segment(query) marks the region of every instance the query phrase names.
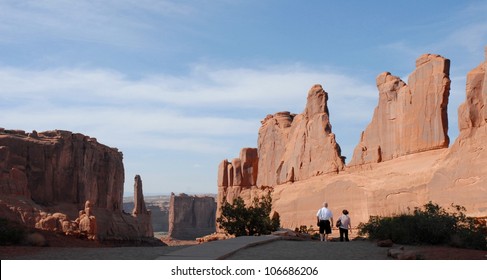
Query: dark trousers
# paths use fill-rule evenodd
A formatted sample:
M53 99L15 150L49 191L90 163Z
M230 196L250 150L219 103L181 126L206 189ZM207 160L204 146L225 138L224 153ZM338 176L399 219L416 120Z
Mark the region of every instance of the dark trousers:
M349 240L348 233L348 229L344 229L340 227L339 229L340 235L340 241L343 242L344 240L348 242Z
M319 230L320 234L331 234L331 225L329 220L320 220L319 225Z

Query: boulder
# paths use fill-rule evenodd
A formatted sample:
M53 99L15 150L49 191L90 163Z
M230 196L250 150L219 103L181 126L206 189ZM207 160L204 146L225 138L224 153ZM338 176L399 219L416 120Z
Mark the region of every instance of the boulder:
M392 247L394 244L392 240L388 239L386 240L380 240L377 242L377 246L382 247Z

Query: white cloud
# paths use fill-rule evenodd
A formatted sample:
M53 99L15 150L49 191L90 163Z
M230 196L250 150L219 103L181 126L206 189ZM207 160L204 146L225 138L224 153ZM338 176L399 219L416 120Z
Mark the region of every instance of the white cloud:
M480 22L461 27L454 31L447 39L447 43L453 45L458 45L462 47L466 50L473 53L478 52L482 52L487 43L487 22Z
M303 112L306 101L307 91L314 83L322 83L328 93L333 125L350 125L370 118L377 99L375 86L363 83L345 75L292 65L252 69L211 68L205 65L198 65L186 76L153 75L134 80L114 71L99 69L51 69L40 71L11 68L0 68L0 107L2 111L2 127L29 130L64 129L87 134L108 145L126 149L143 146L163 150L182 150L205 152L222 151L225 139L256 136L262 119L267 114L287 110L297 113Z

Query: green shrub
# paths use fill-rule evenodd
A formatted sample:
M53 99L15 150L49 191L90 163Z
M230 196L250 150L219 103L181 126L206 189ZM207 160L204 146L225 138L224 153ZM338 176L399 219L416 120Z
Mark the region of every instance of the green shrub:
M25 233L25 231L23 227L18 224L15 223L3 218L0 218L0 245L13 245L18 244L23 240Z
M468 217L464 214L465 208L457 205L452 205L454 211L450 212L431 202L424 205L422 209L416 207L412 214L403 214L391 217L371 217L368 222L359 224L359 234L366 235L372 239L390 239L394 242L402 244L448 244L459 247L487 250L486 227L484 224L475 223L475 219Z
M272 220L270 216L272 205L272 199L269 192L266 196L262 196L260 200L257 198L254 199L251 206L247 207L241 197L234 199L232 204L225 202L221 207L221 215L217 220L219 227L223 229L228 233L237 236L241 236L246 235L250 236L257 235L268 234L278 229L280 225L279 215L273 215Z

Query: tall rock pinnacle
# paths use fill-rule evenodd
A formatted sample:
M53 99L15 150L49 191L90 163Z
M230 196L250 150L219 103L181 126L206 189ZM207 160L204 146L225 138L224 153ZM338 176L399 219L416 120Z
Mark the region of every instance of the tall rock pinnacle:
M142 187L142 181L140 175L136 175L134 179L134 207L132 213L134 215L147 214L147 211L144 199Z
M321 85L314 85L308 93L306 108L302 114L295 115L288 112L280 112L273 115L269 115L262 121L262 125L259 130L258 145L258 155L259 159L258 166L257 186L270 186L307 179L313 176L339 171L343 169L344 165L339 145L335 142L335 137L331 130L327 105L328 95L323 89Z

